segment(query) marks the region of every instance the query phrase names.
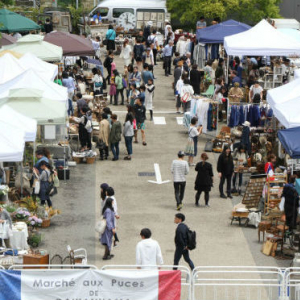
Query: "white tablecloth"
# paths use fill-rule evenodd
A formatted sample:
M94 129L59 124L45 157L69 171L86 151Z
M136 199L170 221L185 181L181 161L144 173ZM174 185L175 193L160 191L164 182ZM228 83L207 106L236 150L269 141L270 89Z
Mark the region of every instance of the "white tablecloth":
M14 226L12 231L13 235L14 236L10 237L10 243L13 249L24 250L28 249L29 247L27 243L28 233L27 225L25 224L26 225L22 231L17 230Z

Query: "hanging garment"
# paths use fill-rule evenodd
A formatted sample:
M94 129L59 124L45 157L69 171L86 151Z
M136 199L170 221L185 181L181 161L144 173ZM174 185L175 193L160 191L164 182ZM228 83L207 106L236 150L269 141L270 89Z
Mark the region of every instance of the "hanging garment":
M244 113L244 109L242 105L239 107L239 125L242 125L245 121Z

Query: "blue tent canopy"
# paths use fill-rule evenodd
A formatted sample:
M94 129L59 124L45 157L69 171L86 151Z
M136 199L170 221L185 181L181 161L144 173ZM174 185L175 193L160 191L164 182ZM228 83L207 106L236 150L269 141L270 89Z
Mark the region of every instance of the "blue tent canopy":
M278 137L284 148L289 155L294 159L299 159L300 157L300 127L293 127L295 128L291 128L278 131Z
M251 28L252 27L248 25L234 20L227 20L227 21L201 29L197 29L197 39L200 43L209 44L222 44L224 43L224 39L227 35L228 36L243 32Z

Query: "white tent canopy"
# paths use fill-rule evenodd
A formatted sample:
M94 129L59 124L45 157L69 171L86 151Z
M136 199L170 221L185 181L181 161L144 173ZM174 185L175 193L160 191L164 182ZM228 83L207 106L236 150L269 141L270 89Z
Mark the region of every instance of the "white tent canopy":
M299 127L300 125L300 97L297 99L293 99L283 103L278 104L273 107L273 112L275 116L279 121L281 124L287 128ZM294 137L297 138L299 137Z
M33 119L29 118L18 112L6 105L3 105L0 109L0 128L6 128L8 125L17 127L23 130L25 130L25 142L31 142L35 141L36 137L37 129L37 121Z
M33 35L29 34L29 35L24 36L17 41L17 43L5 46L2 46L3 50L12 50L16 52L24 54L29 53L35 54L39 58L45 61L61 61L63 52L62 47L57 46L47 42L43 41L43 36L37 35Z
M294 80L289 83L273 89L269 90L267 94L267 100L269 104L273 107L277 105L294 99L298 99L300 106L300 79L296 79ZM293 109L293 107L290 108Z
M5 124L5 130L2 130L0 134L0 162L18 162L23 161L23 156L25 144L25 134L24 130L19 129L13 126Z
M7 53L1 57L0 58L0 67L1 65L0 72L0 84L1 84L10 80L24 72L26 69L20 62L19 64L19 60L14 57L13 55Z
M62 102L66 103L68 98L67 90L68 89L55 83L47 80L38 75L34 70L28 70L9 81L3 84L0 84L0 98L8 97L10 89L25 88L30 88L43 90L43 97L56 101ZM1 99L0 102L1 105Z
M57 65L45 62L37 57L33 54L29 53L24 54L19 60L21 64L26 70L31 69L32 69L43 76L43 78L48 79L52 81L54 80L58 73L58 67Z
M36 120L38 125L66 125L66 107L65 103L56 102L56 103L49 99L44 98L42 90L26 88L19 88L15 89L11 89L7 98L0 99L0 106L5 104L11 108L23 114L28 117L32 118Z
M225 37L224 42L224 46L226 51L228 55L237 56L249 55L254 56L281 56L300 55L300 43L282 33L269 24L266 20L263 20L257 24L257 25L246 31L232 36Z

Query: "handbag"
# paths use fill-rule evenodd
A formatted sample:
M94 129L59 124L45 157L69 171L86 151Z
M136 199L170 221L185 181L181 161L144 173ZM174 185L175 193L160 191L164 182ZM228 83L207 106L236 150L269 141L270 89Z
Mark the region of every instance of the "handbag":
M34 185L34 192L37 196L39 194L40 190L40 180L36 179Z
M30 174L23 173L22 176L22 184L24 189L30 189L30 180L32 175ZM20 188L21 186L21 172L19 172L16 174L15 181L15 186L16 188Z
M104 141L103 140L99 140L97 144L97 148L100 150L104 150L106 147L106 145Z
M60 183L59 182L58 176L56 175L53 176L54 187L57 187L55 188L59 187Z
M99 233L99 234L103 234L106 228L107 223L106 220L107 219L102 218L101 220L96 223L95 227L95 231Z
M106 39L103 40L103 45L107 46L108 42L108 40Z

